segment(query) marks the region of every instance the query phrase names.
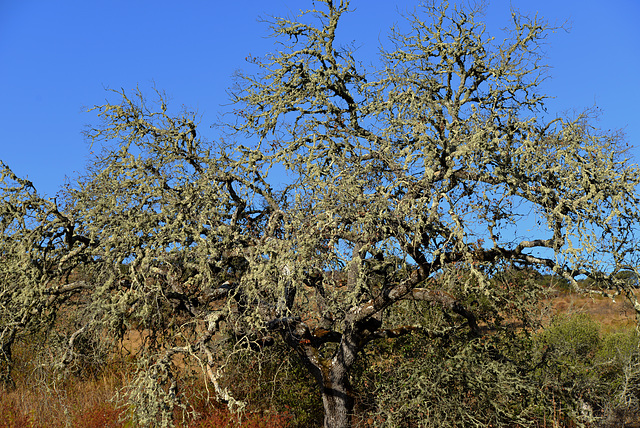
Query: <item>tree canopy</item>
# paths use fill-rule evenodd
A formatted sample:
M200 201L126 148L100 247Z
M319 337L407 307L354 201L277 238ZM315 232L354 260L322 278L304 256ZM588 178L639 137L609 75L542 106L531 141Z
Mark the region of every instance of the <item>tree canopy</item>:
M479 10L432 3L406 17L407 31L394 27L374 66L362 66L354 47L337 44L336 35L349 1L325 0L295 18L274 18L270 25L279 47L264 57L252 57L249 70L238 74L230 93L235 108L222 125L225 136L210 142L200 134L197 113L173 110L160 92L150 99L140 92L115 91L120 100L95 107L101 124L87 130L87 137L101 148L82 179L67 185L59 198L46 198L2 163L0 215L0 354L4 383L11 384L12 347L20 339L36 334L57 335L54 362L65 368L77 360L80 339L113 347L135 328L145 337L137 356L138 370L126 394L140 425L170 425L174 406L181 406L178 360L197 363L220 399L232 406L242 406L221 383L228 355L238 352L265 353L275 343L284 343L315 378L323 400L326 427L350 427L354 403L353 378L359 357L377 341L414 335L427 343L457 343L454 358L477 362L476 386L497 377L495 399L523 395L516 387L535 364L495 344L535 329L539 288L531 271L554 272L578 291L589 277L589 292L626 297L640 315L635 289L621 278L637 275L636 239L639 169L626 158L623 135L598 130L593 112L549 118L540 88L546 72L540 47L549 30L544 22L514 13L512 24L501 40L488 35ZM529 407L524 411L504 408L493 424L526 423ZM417 385L409 375L388 386L399 392ZM53 327L64 318L65 328Z

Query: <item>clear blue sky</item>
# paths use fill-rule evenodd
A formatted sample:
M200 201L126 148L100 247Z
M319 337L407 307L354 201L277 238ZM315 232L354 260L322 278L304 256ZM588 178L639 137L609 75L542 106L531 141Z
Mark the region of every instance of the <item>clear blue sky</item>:
M30 179L41 192L53 197L67 175L73 177L85 169L90 147L80 134L86 124L96 123L95 113L83 113L86 107L103 103L106 97L105 87L132 89L138 84L147 90L153 83L168 94L176 105L184 104L202 114L201 133L206 134L227 99L225 89L231 85L234 70L248 68L244 58L249 54L260 55L274 48L273 40L265 38L269 28L258 20L259 16L291 14L311 3L305 0L198 0L171 1L129 0L92 1L82 0L0 0L0 158L19 175ZM551 79L545 82L545 92L556 97L549 112L580 110L596 105L604 111L599 125L605 129L625 129L628 141L635 147L630 154L636 162L640 162L639 86L640 52L640 0L495 0L490 2L486 18L491 33L507 24L510 4L527 14L538 14L555 26L568 21L569 32L559 31L549 36L546 48ZM354 40L365 60L373 61L379 39L383 39L394 22L400 21L397 11L411 10L419 2L406 0L351 0L355 11L344 20L341 29L345 41Z

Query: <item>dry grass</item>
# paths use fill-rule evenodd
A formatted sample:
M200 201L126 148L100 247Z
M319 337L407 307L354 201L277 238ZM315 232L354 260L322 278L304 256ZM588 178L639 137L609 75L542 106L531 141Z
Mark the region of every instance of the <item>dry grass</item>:
M548 302L550 309L550 315L586 313L594 320L603 326L605 331L631 326L636 323L635 313L631 304L621 297L615 300L597 295L589 296L581 295L565 291L557 291Z
M16 350L15 390L0 390L0 428L133 428L132 424L127 420L125 411L115 402L114 398L127 382L134 369L131 356L114 356L97 376L82 379L72 375L63 377L50 368L42 367L32 358L37 344L21 345ZM207 398L203 381L191 379L186 392L198 416L187 424L179 424L178 428L284 428L290 425L291 415L265 412L246 412L240 419L228 411L225 406L218 405ZM141 342L140 334L133 333L125 340L128 350ZM181 416L177 415L176 420L181 420Z
M91 381L73 381L59 387L32 386L20 385L13 391L2 391L0 397L0 428L128 428L132 425L126 422L123 413L111 399L122 384L122 379L113 373ZM177 425L182 428L286 428L291 418L287 415L266 413L247 413L240 418L230 413L225 407L214 405L210 402L201 401L195 405L199 415L197 419L187 424Z
M60 427L115 428L124 426L119 422L120 412L111 401L114 394L120 383L116 378L105 377L91 381L77 381L58 386L52 384L48 386L42 385L19 385L14 391L4 391L0 399L0 428L45 427L55 428Z

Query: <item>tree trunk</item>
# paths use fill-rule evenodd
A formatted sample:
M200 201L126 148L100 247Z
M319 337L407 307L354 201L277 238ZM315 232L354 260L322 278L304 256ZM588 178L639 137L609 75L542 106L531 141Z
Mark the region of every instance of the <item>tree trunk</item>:
M6 335L6 339L0 343L0 386L8 390L11 390L15 388L15 383L12 375L13 361L12 353L13 349L12 348L14 340L16 336L16 329L14 328L7 333L7 329L4 330L2 336Z
M351 417L353 410L354 403L353 396L349 382L348 370L343 363L339 362L334 359L323 371L323 384L321 388L321 392L324 410L324 428L349 428L351 425Z
M353 412L354 400L349 379L349 370L353 365L362 346L360 342L362 331L352 324L343 332L341 340L333 358L325 360L321 365L320 370L322 379L321 389L324 411L324 428L351 428L351 420ZM355 242L353 250L353 259L348 269L348 288L354 291L357 287L358 276L361 263L360 252L363 243Z

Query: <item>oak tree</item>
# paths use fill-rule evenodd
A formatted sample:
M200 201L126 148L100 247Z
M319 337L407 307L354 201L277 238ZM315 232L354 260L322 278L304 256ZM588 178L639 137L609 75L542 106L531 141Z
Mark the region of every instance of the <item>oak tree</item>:
M551 271L579 290L584 277L592 278L589 291L628 298L639 315L640 304L630 283L620 280L620 272L636 272L636 241L639 170L626 159L623 137L597 129L592 112L549 119L540 87L546 73L540 45L550 29L542 22L516 14L502 41L488 36L479 10L433 3L406 17L407 31L393 28L374 68L361 65L355 48L337 43L338 28L349 1L325 0L295 18L274 18L271 27L279 49L261 58L252 57L249 71L239 73L231 94L235 109L224 125L225 136L210 142L200 134L197 114L186 110L174 113L160 93L151 102L140 92L118 91L119 101L95 107L102 124L86 131L89 138L102 148L81 180L66 187L60 199L45 198L3 164L1 209L0 344L4 381L11 383L12 348L19 339L47 331L64 316L66 325L55 361L67 367L80 357L79 342L118 344L135 328L144 338L137 355L137 370L126 394L141 425L170 425L175 406L182 406L179 371L186 361L199 366L220 400L242 407L223 383L226 356L244 349L258 356L283 341L314 377L322 396L325 428L352 426L355 366L367 348L379 341L413 335L438 346L453 342L470 347L457 355L482 359L480 366L514 375L518 361L486 340L526 333L534 326L538 287L529 279L506 280L514 271ZM505 410L496 423L518 421L520 416Z

